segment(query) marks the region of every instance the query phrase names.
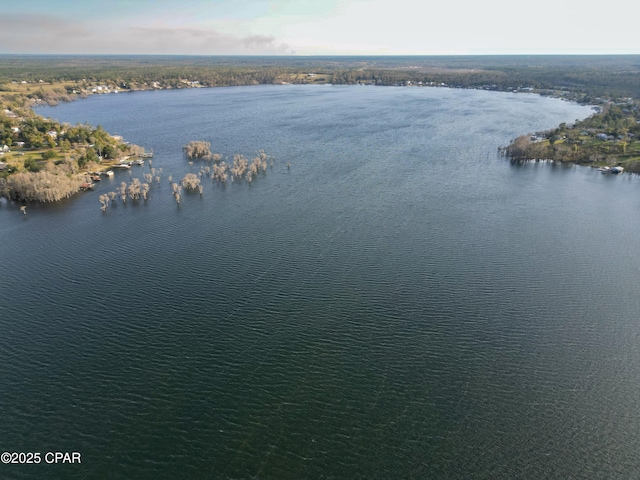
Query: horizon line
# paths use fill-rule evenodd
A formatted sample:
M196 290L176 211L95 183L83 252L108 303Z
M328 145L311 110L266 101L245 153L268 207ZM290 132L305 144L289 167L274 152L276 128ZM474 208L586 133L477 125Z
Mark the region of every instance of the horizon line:
M579 53L575 52L535 53L447 53L411 54L385 54L363 53L346 54L342 53L312 54L300 54L296 53L288 54L226 54L176 53L172 54L158 53L32 53L0 52L0 56L112 56L137 56L160 57L268 57L291 58L328 57L377 57L381 58L388 57L478 57L483 56L502 57L525 56L602 56L640 56L640 52L636 53Z

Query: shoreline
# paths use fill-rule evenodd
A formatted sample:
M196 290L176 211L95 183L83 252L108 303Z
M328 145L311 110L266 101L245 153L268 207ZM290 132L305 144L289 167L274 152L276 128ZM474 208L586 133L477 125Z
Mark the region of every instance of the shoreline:
M255 86L261 84L253 82L244 84L222 84L211 85L195 80L182 80L176 85L167 85L156 81L140 85L116 86L114 81L105 81L87 85L80 91L73 89L69 92L62 93L61 88L64 83L47 82L39 81L37 85L45 94L34 98L17 92L8 92L17 96L14 100L22 100L22 108L28 110L29 116L44 121L44 117L36 110L41 106L55 107L61 102L75 102L93 95L105 95L117 93L129 93L145 91L156 91L239 86ZM580 101L580 93L561 89L537 89L529 87L514 89L499 88L495 85L483 86L464 86L453 83L413 82L409 80L397 81L391 84L358 80L350 83L335 83L327 80L326 76L316 79L312 82L300 81L291 82L280 80L262 84L279 85L299 84L304 85L351 85L400 86L414 88L439 88L493 91L505 93L526 93L568 101L583 105L591 105L596 112L581 122L602 114L613 100L601 99L601 106ZM558 154L562 142L556 143L549 140L551 148L536 156L529 153L515 153L513 146L524 135L513 141L506 147L498 147L499 152L513 161L536 160L536 158L546 158L557 161L587 166L596 166L613 165L611 155L604 161L598 163L581 161L580 159L561 158ZM105 164L93 165L84 172L88 174L92 171L103 171L117 163L117 158ZM640 173L640 160L637 165L627 169L628 172ZM79 152L77 148L64 157L73 161L74 154ZM49 146L58 153L62 154L60 144ZM0 100L6 100L7 92L0 92ZM31 148L23 151L21 156L28 152L38 153ZM539 132L535 135L543 133L550 137L552 129L545 132ZM20 86L32 85L23 81ZM296 74L294 80L300 80L300 75ZM42 86L47 86L48 90L43 90ZM631 100L635 106L635 100Z

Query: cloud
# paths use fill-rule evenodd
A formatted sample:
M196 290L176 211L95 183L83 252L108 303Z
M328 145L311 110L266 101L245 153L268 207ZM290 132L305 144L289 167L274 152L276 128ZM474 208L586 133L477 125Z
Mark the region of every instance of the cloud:
M83 42L91 36L91 31L81 24L46 15L32 14L27 15L15 14L4 14L2 27L0 31L0 47L7 53L35 53L40 51L44 53L71 38L78 42Z
M258 35L251 35L243 37L220 33L214 30L199 28L182 28L154 27L136 28L130 27L125 30L123 38L135 43L138 49L135 53L203 54L280 54L287 53L290 49L288 45L279 41L274 36Z
M97 54L167 54L236 55L282 54L290 52L290 47L272 36L260 35L236 36L201 27L196 28L163 26L130 26L122 27L105 22L93 23L83 23L48 15L25 15L9 14L3 17L3 27L0 31L0 53L44 53Z

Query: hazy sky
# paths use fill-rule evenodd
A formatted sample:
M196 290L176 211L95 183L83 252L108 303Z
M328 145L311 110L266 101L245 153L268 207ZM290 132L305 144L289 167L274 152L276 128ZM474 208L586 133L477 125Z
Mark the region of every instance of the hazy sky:
M572 0L540 0L529 2L504 0L252 0L0 0L0 53L191 54L270 54L329 55L333 54L396 55L556 53L640 53L640 43L635 25L640 11L640 4L619 0L598 3Z

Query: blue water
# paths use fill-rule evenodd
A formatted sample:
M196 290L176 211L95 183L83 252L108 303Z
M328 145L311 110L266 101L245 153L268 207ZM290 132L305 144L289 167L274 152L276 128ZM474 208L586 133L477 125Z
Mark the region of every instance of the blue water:
M11 203L0 204L0 449L4 451L78 451L82 465L0 465L1 478L261 478L563 478L637 478L640 474L640 392L639 179L633 175L605 176L592 169L541 162L514 166L495 152L514 137L590 115L589 108L531 95L447 89L335 86L263 86L103 95L37 112L71 123L87 121L154 151L153 162L100 182L95 190L56 205L29 205L25 216ZM215 184L205 175L202 195L185 193L177 206L168 182L199 171L201 163L188 164L180 149L190 140L206 140L225 157L265 150L275 163L251 183ZM148 201L119 202L101 213L98 196L153 169L164 170Z

